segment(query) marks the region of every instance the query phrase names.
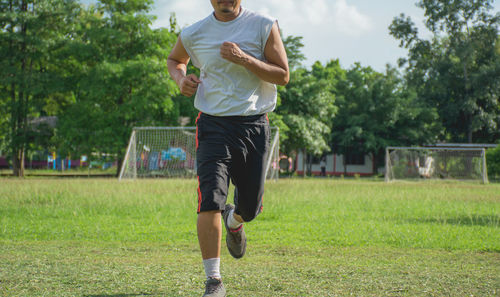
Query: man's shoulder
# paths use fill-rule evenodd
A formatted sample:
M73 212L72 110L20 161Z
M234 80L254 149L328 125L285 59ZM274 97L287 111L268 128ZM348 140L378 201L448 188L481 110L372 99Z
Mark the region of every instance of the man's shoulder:
M184 36L189 36L194 34L203 28L210 20L210 15L206 17L205 18L198 21L193 24L186 27L181 30L181 34Z
M245 13L246 13L248 18L261 20L265 22L274 22L276 19L273 17L265 13L255 11L251 10L245 8Z

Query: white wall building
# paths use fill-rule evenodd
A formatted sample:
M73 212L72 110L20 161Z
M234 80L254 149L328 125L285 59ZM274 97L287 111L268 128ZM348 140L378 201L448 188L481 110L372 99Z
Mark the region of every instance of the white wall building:
M332 153L325 155L326 175L331 175L339 176L343 174L350 176L357 174L361 176L370 176L376 174L377 172L376 168L374 168L374 163L371 155L365 155L353 154L347 158L345 171L344 168L344 156ZM297 174L302 175L304 171L304 164L303 152L299 152L295 161L295 166ZM321 175L321 168L320 164L321 158L313 158L312 162L311 171L312 175Z

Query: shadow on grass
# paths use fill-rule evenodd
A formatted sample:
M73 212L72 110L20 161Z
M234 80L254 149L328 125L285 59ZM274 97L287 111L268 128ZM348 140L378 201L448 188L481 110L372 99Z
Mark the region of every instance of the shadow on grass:
M107 294L91 295L86 295L83 297L125 297L142 296L150 296L154 294L144 293L140 293L138 294L110 294L112 295Z
M406 219L405 222L414 223L422 223L437 224L448 225L471 226L475 226L500 227L500 216L492 215L477 215L469 216L463 215L465 216L438 218L420 218Z

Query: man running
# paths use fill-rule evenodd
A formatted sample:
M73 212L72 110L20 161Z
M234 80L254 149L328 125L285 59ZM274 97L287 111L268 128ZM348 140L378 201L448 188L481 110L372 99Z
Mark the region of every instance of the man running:
M227 232L226 244L230 254L237 259L245 255L246 241L243 223L252 221L262 210L265 175L265 160L269 150L270 132L267 113L274 110L276 103L276 84L285 85L289 79L288 61L276 20L241 7L241 0L210 0L215 11L204 19L183 29L167 61L169 73L176 82L182 94L189 97L196 93L194 105L200 112L196 122L198 193L198 215L197 224L198 238L207 280L204 296L226 296L219 269L222 232L221 215ZM234 206L226 203L230 180L235 185ZM185 72L190 58L195 67L200 68L200 77Z

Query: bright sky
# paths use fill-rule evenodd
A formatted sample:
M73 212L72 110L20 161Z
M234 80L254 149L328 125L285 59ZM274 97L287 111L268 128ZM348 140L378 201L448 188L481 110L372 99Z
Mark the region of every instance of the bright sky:
M277 18L284 35L302 36L305 46L303 51L307 59L304 64L308 67L318 60L324 63L329 60L339 58L343 67L348 67L358 61L364 66L370 66L379 71L383 71L387 63L396 66L398 58L406 56L406 51L398 47L398 43L389 33L388 28L394 17L404 13L412 18L419 28L422 36L429 36L422 22L424 18L422 9L417 8L415 4L418 0L242 0L242 6L255 11L263 12ZM209 15L213 10L209 0L155 0L155 9L151 12L158 17L153 27L168 27L170 14L175 11L180 27L185 27ZM500 10L500 0L494 4L496 13Z

